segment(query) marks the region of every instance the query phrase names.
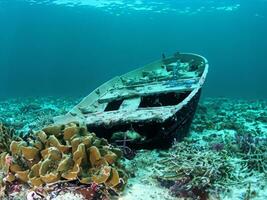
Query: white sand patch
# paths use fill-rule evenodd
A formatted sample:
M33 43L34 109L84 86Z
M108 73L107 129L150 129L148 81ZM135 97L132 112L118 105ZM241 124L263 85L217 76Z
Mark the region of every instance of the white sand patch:
M266 200L267 198L267 192L266 181L261 181L265 179L265 178L261 176L251 176L253 177L249 177L243 180L243 184L235 185L234 185L230 188L229 188L227 193L224 193L224 195L220 195L223 200L243 199L245 199L244 197L246 196L248 191L248 187L249 183L251 184L250 189L250 195L251 199L256 200Z
M138 153L136 157L131 161L127 160L123 163L126 164L128 169L135 172L135 177L129 179L126 189L120 198L120 200L148 200L152 199L173 200L177 199L177 197L172 197L169 190L159 185L159 183L154 179L155 173L155 168L154 170L155 163L160 160L158 152L154 151L149 151L143 150Z
M52 199L54 200L85 200L82 195L76 194L70 192L63 194L59 195L55 198Z
M127 193L118 199L121 200L147 200L152 199L173 200L178 199L170 196L168 190L154 185L138 183L138 181L135 182L137 183L133 183L127 191Z

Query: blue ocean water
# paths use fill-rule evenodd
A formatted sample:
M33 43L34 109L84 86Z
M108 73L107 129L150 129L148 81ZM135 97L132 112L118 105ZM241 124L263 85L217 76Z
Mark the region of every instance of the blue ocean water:
M267 0L261 0L172 0L158 1L136 0L130 1L122 0L0 0L0 98L23 96L39 96L52 95L65 96L86 95L94 88L116 75L121 74L160 58L162 53L171 54L177 51L198 53L208 58L210 65L210 69L204 91L205 96L261 99L267 97L267 86L266 82L267 72L266 58L267 54Z

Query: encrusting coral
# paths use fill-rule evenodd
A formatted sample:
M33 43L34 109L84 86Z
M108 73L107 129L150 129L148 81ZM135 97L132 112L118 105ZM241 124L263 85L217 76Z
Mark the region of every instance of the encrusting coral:
M109 145L107 141L104 139L97 138L95 134L89 133L85 127L82 127L75 123L70 123L66 125L53 125L46 127L32 135L28 141L19 140L10 142L9 149L5 148L2 149L0 167L2 171L5 171L5 181L12 182L16 180L27 183L33 187L38 187L47 184L53 184L62 181L70 181L77 180L83 184L101 184L116 191L122 189L126 181L127 177L122 167L118 161L122 155L120 150Z

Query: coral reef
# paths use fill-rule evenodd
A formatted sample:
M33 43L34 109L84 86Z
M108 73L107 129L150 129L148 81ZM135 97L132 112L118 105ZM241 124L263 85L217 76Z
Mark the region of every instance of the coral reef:
M211 130L215 131L212 137L206 136L200 139L210 143L212 149L220 150L224 149L229 157L240 159L242 164L242 168L251 171L258 171L267 174L266 169L267 165L266 158L267 144L266 129L267 131L266 110L267 105L266 101L254 101L234 100L222 98L218 99L208 99L203 103L200 106L192 127L193 131L200 132ZM218 139L218 131L224 131L231 130L233 134L223 134L222 137Z
M6 125L15 128L16 132L20 132L24 135L27 135L29 131L34 130L36 131L52 123L53 117L64 114L67 112L81 100L81 98L74 98L42 97L37 98L15 98L3 100L0 101L0 121Z
M228 129L229 130L234 130L239 133L245 133L248 131L252 131L256 134L261 134L260 131L262 131L262 127L260 127L260 122L266 124L267 115L266 111L267 103L266 101L255 101L235 100L224 98L218 98L216 99L212 98L208 98L203 102L201 102L199 106L193 123L191 129L197 132L201 132L205 130L215 130L219 131Z
M167 188L174 198L199 199L266 199L266 156L266 139L267 124L264 119L267 101L254 101L236 100L221 98L219 99L206 99L200 104L191 128L192 130L190 136L180 143L175 143L173 147L167 151L157 151L157 156L153 150L151 153L138 152L136 158L131 162L134 167L132 171L138 171L146 164L151 171L150 176L157 180L160 186ZM153 165L146 161L148 157L153 157ZM145 176L142 172L146 170L142 170L136 176ZM127 167L132 166L128 164ZM153 178L150 182L153 182Z
M130 173L130 177L124 190L120 195L122 199L129 200L163 199L174 200L181 196L186 196L190 199L202 198L231 200L236 199L249 199L258 200L267 199L266 162L267 102L260 101L237 100L222 98L206 98L200 104L191 128L191 134L184 142L176 144L167 151L158 150L148 151L143 150L137 151L134 160L120 159ZM47 141L49 137L53 135L53 130L37 131L45 125L49 124L52 117L62 114L73 106L80 99L60 99L52 97L21 100L11 99L0 102L0 120L4 121L6 125L11 125L25 133L31 129L35 129L22 140L14 139L9 135L10 131L4 131L9 139L4 141L14 140L20 142L25 152L30 147L31 154L24 153L26 158L31 159L36 149L52 148L49 154L58 155L52 146L59 150L62 156L61 163L68 162L74 165L76 163L67 156L73 158L72 145L78 150L79 140L71 141L73 125L59 127L60 135L56 134ZM7 145L3 145L1 150L7 152L1 156L1 162L5 166L19 164L12 167L13 172L18 166L23 170L29 170L27 177L21 171L11 183L7 182L14 179L14 172L7 174L12 169L5 167L0 171L1 191L9 195L8 200L21 199L25 198L34 188L27 184L21 184L17 177L30 179L26 182L37 184L39 180L38 173L38 165L32 165L35 161L29 161L23 156L12 156L10 148L6 149ZM50 191L46 197L39 197L43 199L89 199L93 197L106 196L111 193L116 195L116 191L107 184L84 184L80 182L83 175L89 172L84 172L82 162L77 179L72 181L61 177L56 183L45 183L40 187L34 187L35 195L39 196L45 192L41 190ZM123 169L117 161L113 164L103 166L102 171L92 172L91 179L105 182L106 174L113 171L108 167L114 168L118 171L120 180ZM42 163L45 159L41 155L48 155L49 152L38 151L37 155ZM105 145L98 147L97 142L91 146L96 146L101 156L104 157L102 153L103 148L111 145ZM52 161L51 174L60 163ZM97 157L98 153L95 148L91 148L90 152ZM87 162L97 165L96 161L87 157ZM63 163L60 167L60 176L65 171ZM19 148L14 144L12 151L19 152ZM39 104L39 107L34 105L27 108L27 104ZM112 160L112 156L107 155L105 159ZM83 152L83 145L81 145L78 152ZM74 176L76 172L73 166L71 171ZM113 152L120 157L121 151ZM122 151L127 150L127 146L122 146ZM70 131L63 132L68 126ZM21 113L20 108L28 112ZM85 153L89 154L89 145ZM49 174L43 168L45 174ZM122 137L114 139L125 139Z
M11 129L3 125L4 124L0 122L0 153L7 152L9 152L9 147L12 141L16 136L15 134L15 130L13 129Z
M262 172L267 175L267 138L265 137L254 136L250 133L244 134L240 134L236 133L235 136L235 140L234 140L230 143L230 147L232 151L229 151L230 154L241 158L242 162L243 168L247 168L250 171L255 171Z
M157 167L157 171L159 175L157 178L160 183L164 186L169 188L171 192L174 196L182 198L203 199L207 199L209 195L210 190L215 190L215 184L218 189L218 185L223 185L227 182L235 179L232 175L233 166L231 165L223 151L215 152L213 151L198 145L192 145L191 141L185 141L180 143L176 143L173 147L170 152L161 154L162 159L158 162L160 163Z
M15 180L15 176L14 175L9 173L9 167L12 161L12 159L10 155L9 154L10 152L9 147L13 139L16 137L14 133L15 131L12 129L8 128L1 123L0 124L0 198L3 196L6 189L6 185L5 182L11 182Z
M102 186L108 190L115 191L123 189L127 179L127 176L119 162L118 162L122 155L120 150L109 145L107 141L96 137L95 134L88 132L85 127L81 127L77 124L72 123L64 125L54 125L48 126L39 131L35 132L27 141L21 140L13 140L10 144L10 148L8 152L4 151L1 154L0 170L4 172L4 182L11 183L15 181L19 181L23 183L27 183L34 188L51 184L59 183L63 181L77 181L81 184L94 184Z

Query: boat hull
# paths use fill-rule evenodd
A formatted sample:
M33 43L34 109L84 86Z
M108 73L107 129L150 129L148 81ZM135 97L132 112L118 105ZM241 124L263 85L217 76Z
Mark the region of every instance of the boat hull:
M192 97L188 103L175 113L172 117L163 122L132 123L116 125L112 127L101 126L87 125L88 130L95 133L99 137L104 137L110 141L113 133L115 132L126 131L130 129L135 131L141 134L146 136L146 140L142 141L126 141L126 146L132 149L156 149L154 148L166 149L170 147L174 141L181 141L184 137L188 135L191 123L194 117L201 93L201 89L199 89L197 93ZM117 145L122 146L124 141L119 141L121 142L116 142Z

